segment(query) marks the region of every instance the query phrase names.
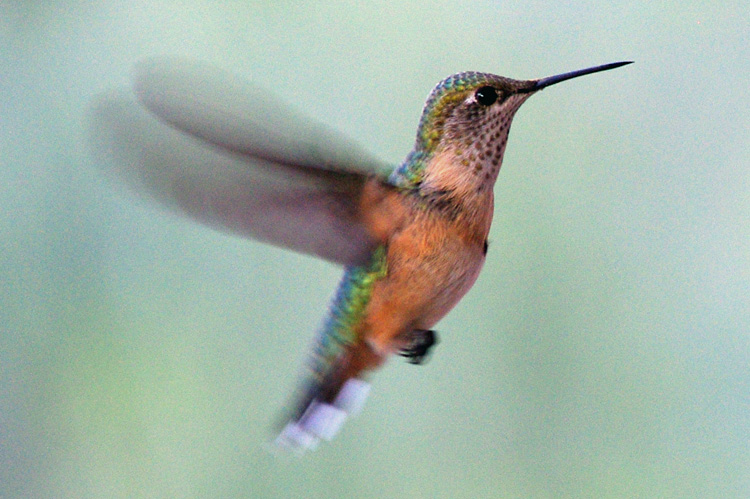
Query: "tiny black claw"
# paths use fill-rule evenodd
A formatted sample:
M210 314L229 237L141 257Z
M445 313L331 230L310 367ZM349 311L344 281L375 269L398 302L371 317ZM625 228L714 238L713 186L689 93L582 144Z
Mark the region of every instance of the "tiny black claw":
M417 365L422 364L429 355L431 348L438 343L437 333L432 330L424 330L418 329L411 332L408 339L408 345L398 352L402 356L406 358L409 363Z

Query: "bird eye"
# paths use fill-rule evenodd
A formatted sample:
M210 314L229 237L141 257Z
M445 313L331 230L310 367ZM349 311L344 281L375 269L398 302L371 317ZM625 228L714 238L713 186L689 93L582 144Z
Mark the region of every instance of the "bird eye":
M480 104L484 106L489 106L496 102L498 98L498 95L496 89L490 86L483 86L476 90L475 95L476 101Z

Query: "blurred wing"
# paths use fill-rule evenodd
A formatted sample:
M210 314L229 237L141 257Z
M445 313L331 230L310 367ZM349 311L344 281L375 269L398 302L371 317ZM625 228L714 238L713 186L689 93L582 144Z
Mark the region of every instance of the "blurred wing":
M344 136L293 111L273 97L269 92L254 86L229 73L204 63L162 58L143 62L136 67L135 90L139 101L158 117L176 128L201 139L223 150L232 152L254 160L258 159L293 168L305 168L370 175L387 176L392 168L375 159Z
M163 204L211 226L344 264L359 264L366 261L374 243L360 222L357 207L363 185L370 176L381 176L383 166L337 135L296 117L282 106L241 85L230 76L203 66L154 63L141 67L136 89L141 102L161 120L148 113L129 96L115 93L101 98L94 106L91 129L95 153L136 191L146 193Z

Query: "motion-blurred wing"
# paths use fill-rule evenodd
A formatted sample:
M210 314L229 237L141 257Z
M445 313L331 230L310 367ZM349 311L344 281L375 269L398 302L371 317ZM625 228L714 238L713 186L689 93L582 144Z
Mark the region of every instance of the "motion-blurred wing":
M100 158L114 165L114 170L138 191L147 193L162 203L209 225L344 264L358 264L365 261L374 244L360 223L357 202L365 181L372 176L384 176L385 167L339 136L295 115L262 93L224 73L208 66L162 61L141 65L136 82L138 99L154 114L148 113L130 97L118 94L103 97L95 104L92 125L94 147Z
M253 160L259 159L294 168L307 168L368 175L388 175L390 168L371 156L344 136L294 112L276 99L267 91L256 87L231 74L204 63L162 58L145 61L136 67L135 89L138 99L154 114L174 127L204 140L221 149L245 156Z

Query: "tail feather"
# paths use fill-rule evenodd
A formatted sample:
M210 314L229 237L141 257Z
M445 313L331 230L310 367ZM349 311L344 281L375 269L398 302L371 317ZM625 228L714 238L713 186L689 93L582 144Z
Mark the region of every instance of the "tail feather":
M287 423L278 436L275 442L277 446L297 451L301 453L307 450L314 450L321 440L330 441L338 432L348 416L356 415L361 409L370 391L370 384L362 379L352 378L347 380L335 399L330 403L314 399L308 406L300 418Z
M363 379L366 373L382 363L383 357L372 349L364 339L362 320L375 282L386 275L385 248L381 246L375 249L368 264L364 266L352 266L347 268L332 302L329 314L314 342L308 368L308 375L294 410L275 442L277 446L302 452L316 447L320 440L331 440L348 417L358 412L369 393L370 385Z
M330 367L327 374L321 377L313 376L309 377L305 388L291 417L281 431L275 442L279 447L302 452L316 448L320 440L329 441L336 435L347 418L358 414L365 402L370 390L370 385L363 377L367 371L380 364L381 360L366 344L361 343L349 347Z

